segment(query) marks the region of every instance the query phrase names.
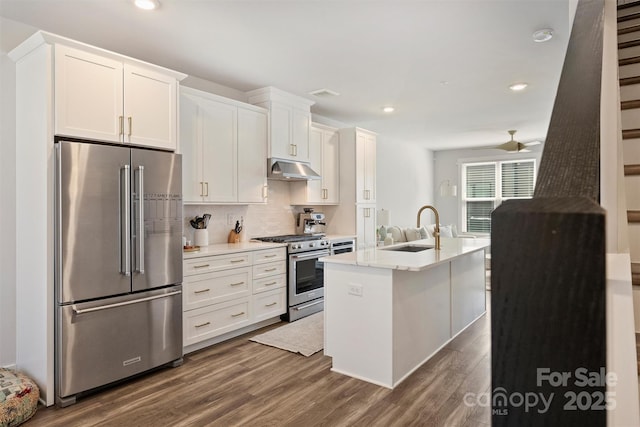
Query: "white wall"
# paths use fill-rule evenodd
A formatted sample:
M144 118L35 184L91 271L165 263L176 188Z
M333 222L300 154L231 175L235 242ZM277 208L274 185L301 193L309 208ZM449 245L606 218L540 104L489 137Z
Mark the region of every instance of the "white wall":
M494 149L468 149L436 151L434 154L434 191L435 205L439 212L442 224L456 224L460 232L462 229L462 225L459 206L461 185L461 164L466 162L483 161L508 160L536 158L538 168L539 165L543 144L536 146L532 146L530 153L507 154L503 151ZM458 192L456 197L448 196L444 197L440 195L439 188L440 184L448 179L451 184L457 185Z
M433 203L434 174L433 165L433 152L423 147L395 142L379 135L377 141L376 189L377 195L377 210L384 209L389 211L389 224L404 227L415 227L417 212L421 206Z
M15 139L15 65L3 51L0 55L0 202L0 256L0 367L15 365L16 356L16 314L15 309L16 299L16 258L15 254L16 242L16 233L15 226L16 222L15 207L16 194L15 189L16 181L15 177L16 173L15 164L16 160Z

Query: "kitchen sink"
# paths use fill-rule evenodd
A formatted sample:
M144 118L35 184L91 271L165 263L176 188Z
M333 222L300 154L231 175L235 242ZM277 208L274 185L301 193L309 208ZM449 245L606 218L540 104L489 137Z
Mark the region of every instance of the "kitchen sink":
M379 248L382 250L396 251L409 252L420 252L425 250L434 249L434 246L426 245L419 245L409 244L411 245L406 245L394 247L384 248Z

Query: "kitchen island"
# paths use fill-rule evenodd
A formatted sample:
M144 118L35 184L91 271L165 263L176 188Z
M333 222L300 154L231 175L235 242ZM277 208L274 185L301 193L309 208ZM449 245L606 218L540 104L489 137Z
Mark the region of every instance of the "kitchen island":
M389 388L396 386L463 330L485 313L485 250L490 244L489 239L442 238L442 250L435 251L433 239L427 239L385 247L369 249L323 258L325 279L325 354L333 358L331 370Z

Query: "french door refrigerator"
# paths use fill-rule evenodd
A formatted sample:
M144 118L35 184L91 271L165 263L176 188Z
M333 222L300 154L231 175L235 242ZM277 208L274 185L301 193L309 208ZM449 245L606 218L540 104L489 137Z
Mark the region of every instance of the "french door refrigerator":
M182 213L181 156L173 153L85 142L59 141L55 143L56 203L56 257L55 261L56 333L56 399L59 406L73 405L78 394L171 362L175 365L182 363Z

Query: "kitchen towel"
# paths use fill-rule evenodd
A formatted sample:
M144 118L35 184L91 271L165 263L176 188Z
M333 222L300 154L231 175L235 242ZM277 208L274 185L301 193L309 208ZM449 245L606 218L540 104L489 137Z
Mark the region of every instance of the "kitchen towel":
M253 337L249 340L259 343L301 354L307 357L323 349L324 345L324 321L323 312L319 312L311 315L299 320L271 330L265 333Z

